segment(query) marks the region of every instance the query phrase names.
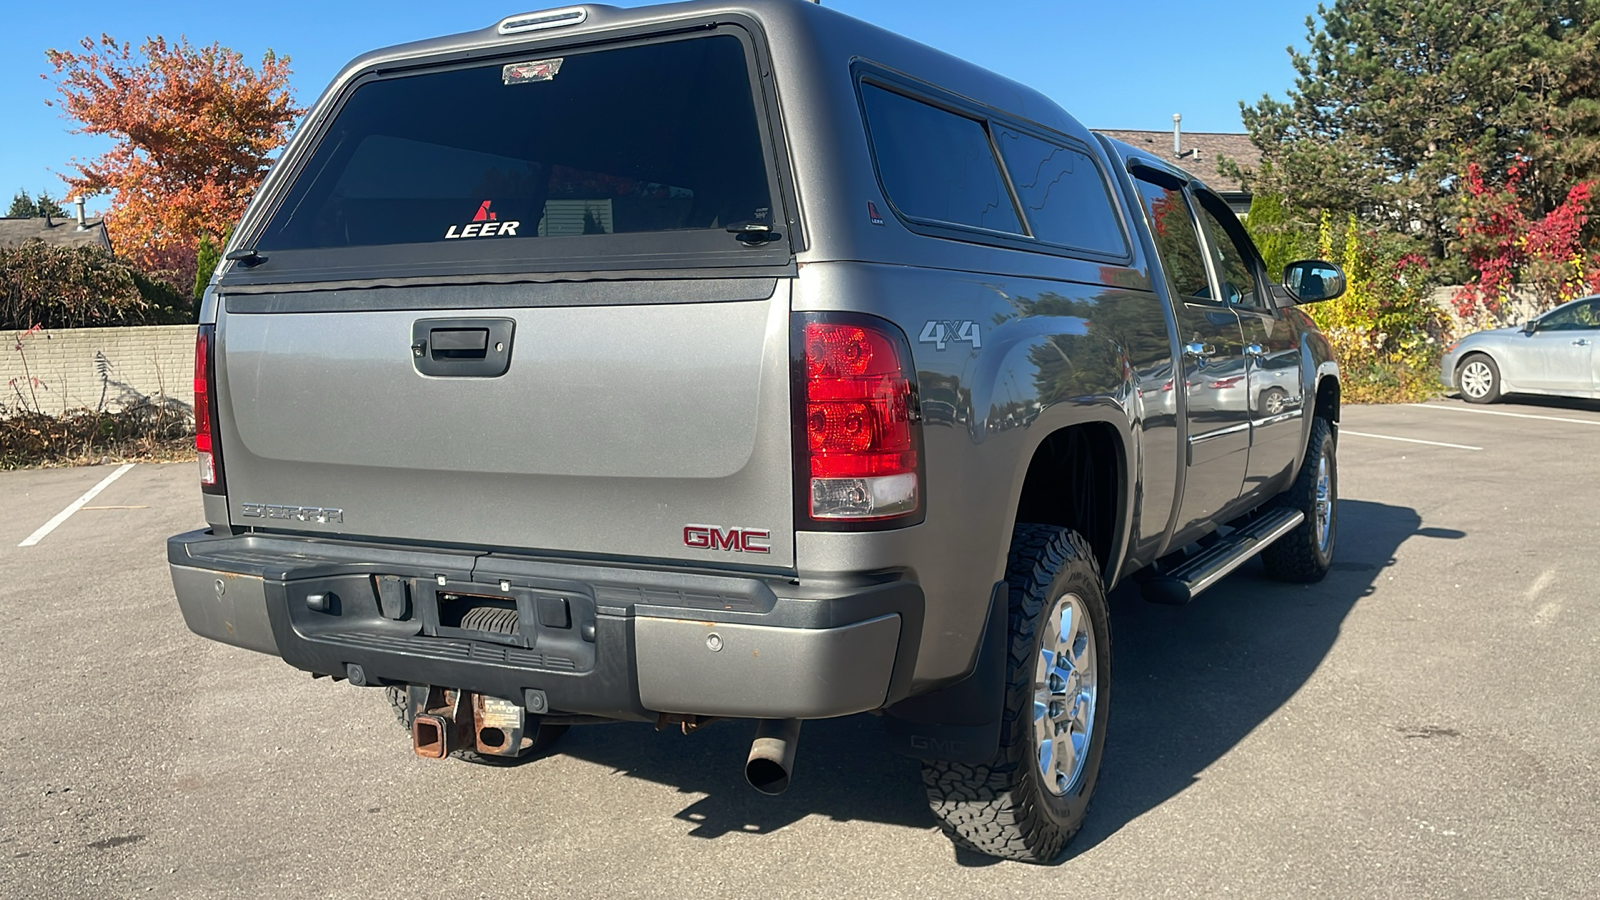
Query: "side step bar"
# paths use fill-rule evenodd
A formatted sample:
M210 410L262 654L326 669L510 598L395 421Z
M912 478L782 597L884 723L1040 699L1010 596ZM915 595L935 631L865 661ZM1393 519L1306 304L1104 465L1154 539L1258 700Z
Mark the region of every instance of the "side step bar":
M1300 525L1305 519L1304 511L1281 509L1266 513L1177 566L1142 582L1141 589L1145 601L1167 605L1183 605L1211 586L1269 545Z

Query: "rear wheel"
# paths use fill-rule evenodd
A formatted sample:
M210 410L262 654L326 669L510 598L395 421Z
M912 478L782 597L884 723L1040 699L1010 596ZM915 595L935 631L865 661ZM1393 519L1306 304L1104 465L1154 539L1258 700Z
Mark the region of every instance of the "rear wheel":
M981 766L939 761L924 763L923 776L931 807L957 845L992 856L1038 863L1052 862L1082 825L1098 776L1109 706L1110 668L1109 616L1101 576L1089 546L1079 534L1056 526L1017 524L1008 565L1011 598L1005 710L999 752Z
M1491 403L1499 398L1501 393L1501 380L1497 365L1489 356L1482 354L1474 354L1467 357L1457 370L1457 385L1463 399L1468 402L1484 404Z

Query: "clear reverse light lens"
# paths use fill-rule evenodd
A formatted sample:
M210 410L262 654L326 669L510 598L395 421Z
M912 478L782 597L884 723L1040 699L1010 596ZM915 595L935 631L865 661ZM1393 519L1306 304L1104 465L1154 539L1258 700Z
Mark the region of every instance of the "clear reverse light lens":
M914 472L895 475L861 478L812 478L811 483L812 496L811 513L814 518L877 518L903 514L915 511L917 507L917 477Z

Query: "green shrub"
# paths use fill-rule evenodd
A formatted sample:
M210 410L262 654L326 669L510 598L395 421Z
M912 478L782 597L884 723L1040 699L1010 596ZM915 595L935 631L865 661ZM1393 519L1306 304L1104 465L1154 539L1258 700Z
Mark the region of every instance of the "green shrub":
M51 247L40 241L29 241L17 247L0 247L0 330L26 329L36 325L46 328L67 328L185 323L194 321L195 306L185 293L164 282L143 275L128 264L94 247Z

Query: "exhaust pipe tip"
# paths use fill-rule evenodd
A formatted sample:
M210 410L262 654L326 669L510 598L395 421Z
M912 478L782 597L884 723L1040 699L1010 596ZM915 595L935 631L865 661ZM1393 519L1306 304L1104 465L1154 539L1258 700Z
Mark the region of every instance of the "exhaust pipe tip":
M758 791L769 796L776 796L787 790L791 777L790 772L780 761L762 758L752 758L746 763L745 776L749 784Z
M745 776L748 783L759 792L769 796L781 795L790 785L801 723L799 719L782 720L760 720L745 768Z

